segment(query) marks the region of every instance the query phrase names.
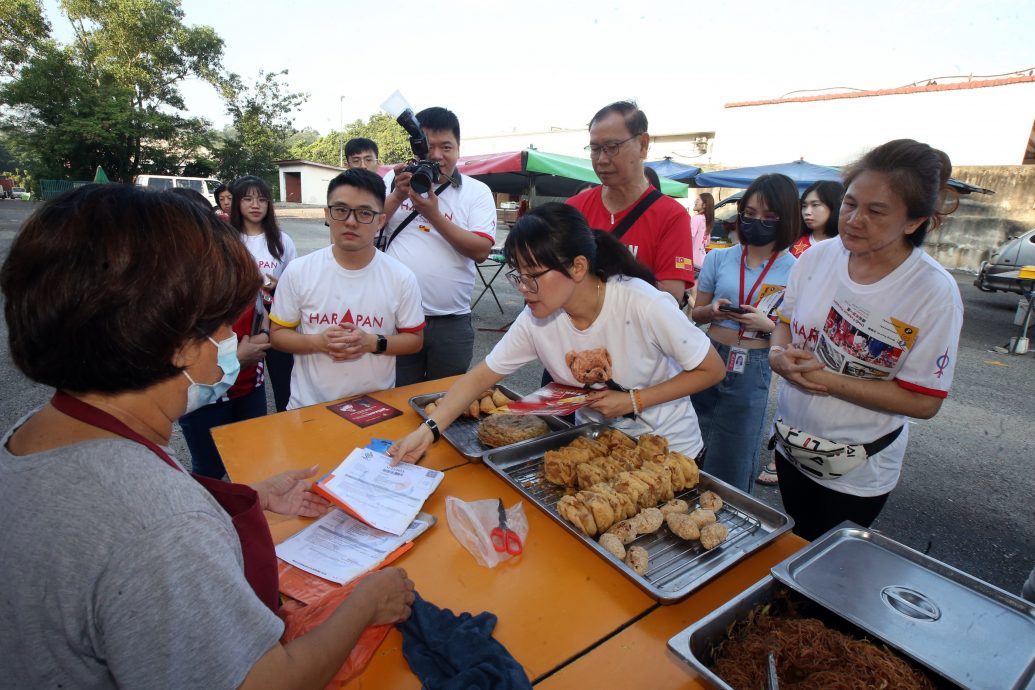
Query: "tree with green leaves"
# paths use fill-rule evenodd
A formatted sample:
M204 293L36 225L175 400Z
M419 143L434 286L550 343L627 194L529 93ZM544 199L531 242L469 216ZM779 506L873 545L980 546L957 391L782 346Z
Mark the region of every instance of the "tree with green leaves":
M338 165L340 160L340 142L357 137L369 138L378 144L380 160L387 165L403 162L412 158L408 136L403 128L387 113L380 112L370 116L366 123L358 119L346 127L343 132L334 131L310 143L298 143L291 148L290 157L314 161L331 165Z
M186 26L179 0L62 0L61 8L72 24L75 38L68 46L58 46L49 36L49 28L39 3L33 0L6 0L0 13L0 32L4 39L0 59L12 78L0 85L0 100L9 106L0 125L18 136L10 138L15 156L40 177L91 179L96 166L102 165L114 181L129 181L140 172L178 172L186 162L204 158L204 150L212 144L207 121L179 114L186 108L177 84L186 77L197 77L221 88L226 80L221 74L223 42L211 27Z

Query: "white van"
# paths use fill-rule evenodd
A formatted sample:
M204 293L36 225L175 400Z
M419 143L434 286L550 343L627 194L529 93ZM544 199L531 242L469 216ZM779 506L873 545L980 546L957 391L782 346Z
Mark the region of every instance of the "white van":
M202 194L214 208L217 204L213 191L222 183L218 180L195 177L190 177L142 174L137 176L136 181L137 186L159 191L176 187L190 188Z

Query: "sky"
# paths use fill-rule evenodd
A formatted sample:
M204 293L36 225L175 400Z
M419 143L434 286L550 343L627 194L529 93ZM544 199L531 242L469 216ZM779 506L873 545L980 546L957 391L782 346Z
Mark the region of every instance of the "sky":
M957 1L885 0L807 2L739 1L720 3L654 1L568 0L508 2L461 0L372 2L308 0L295 2L182 0L185 23L212 26L225 42L224 67L251 81L262 71L288 70L288 89L309 94L294 118L295 128L311 127L324 134L356 119L366 120L398 88L416 111L437 104L457 112L463 136L584 127L596 109L616 100L635 98L649 117L651 134L716 130L725 103L775 98L796 90L841 87L864 89L893 88L936 77L995 75L1035 67L1035 2L1028 0ZM230 121L221 100L208 84L187 79L181 87L191 114L203 116L219 128ZM55 0L44 0L56 39L66 43L72 33Z

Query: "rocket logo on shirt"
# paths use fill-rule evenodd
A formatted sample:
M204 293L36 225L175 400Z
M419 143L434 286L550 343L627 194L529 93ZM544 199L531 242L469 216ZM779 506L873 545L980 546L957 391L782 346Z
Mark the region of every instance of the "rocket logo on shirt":
M344 315L340 315L335 312L327 313L311 312L307 317L310 324L326 325L331 326L341 324L350 323L362 328L383 328L384 318L380 316L372 316L359 313L354 316L349 308Z

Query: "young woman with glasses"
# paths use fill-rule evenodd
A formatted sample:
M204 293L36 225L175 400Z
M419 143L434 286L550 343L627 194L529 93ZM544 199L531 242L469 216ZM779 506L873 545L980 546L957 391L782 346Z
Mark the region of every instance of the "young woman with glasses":
M784 175L768 174L756 179L738 203L739 218L738 229L739 245L710 252L705 259L698 285L699 290L692 316L695 323L711 323L708 334L725 364L725 378L716 385L692 397L707 451L706 468L709 473L750 494L759 465L762 430L765 419L771 375L768 359L769 338L776 326L776 314L794 259L786 249L800 235L800 205L794 181Z
M236 180L231 187L233 198L230 222L241 234L241 238L255 259L264 280L259 298L265 313L269 312L278 281L287 265L298 256L292 238L280 230L276 219L270 187L264 180L255 176L245 176ZM286 410L290 394L290 383L293 359L291 354L272 349L266 353L265 367L273 388L275 407L278 412ZM261 327L268 343L268 323Z
M536 208L516 223L505 242L504 255L513 270L507 276L524 297L527 306L487 358L455 383L425 424L395 444L389 453L400 461L417 462L428 446L484 391L526 363L538 359L557 383L580 387L584 384L568 364L579 353L608 361L609 388L589 392L590 405L576 413L577 421L601 421L633 433L653 433L667 437L671 449L696 458L703 447L689 395L716 383L722 376L722 363L703 334L682 315L671 296L652 287L653 276L634 259L626 247L608 233L590 229L583 215L567 204L549 203Z

